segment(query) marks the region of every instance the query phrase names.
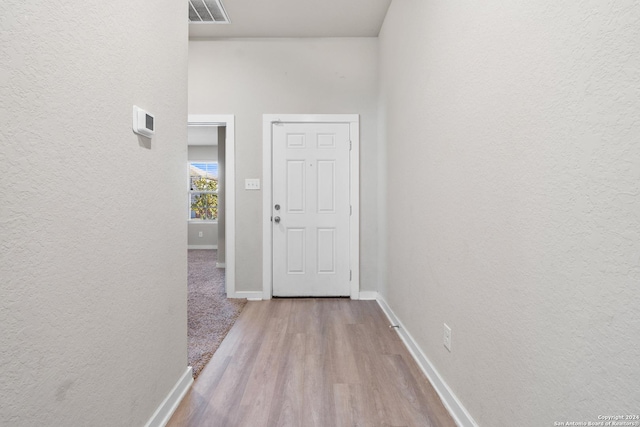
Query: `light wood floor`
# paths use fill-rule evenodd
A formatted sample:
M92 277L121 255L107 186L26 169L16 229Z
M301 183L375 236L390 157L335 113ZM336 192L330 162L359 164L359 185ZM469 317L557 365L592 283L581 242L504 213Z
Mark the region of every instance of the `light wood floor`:
M238 320L209 363L204 369L174 414L167 426L278 426L322 427L343 426L455 426L436 393L413 360L375 301L355 301L347 299L274 299L269 301L249 302Z

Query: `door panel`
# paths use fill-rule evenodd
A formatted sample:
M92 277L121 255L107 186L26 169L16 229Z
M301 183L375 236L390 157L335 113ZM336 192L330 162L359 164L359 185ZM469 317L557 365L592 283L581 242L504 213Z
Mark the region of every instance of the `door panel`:
M296 213L301 214L305 213L306 171L305 160L287 160L287 170L286 185L287 201L286 205L288 213L292 214Z
M349 176L350 169L349 146L349 123L274 123L272 127L273 135L272 180L273 212L273 296L346 296L350 295L349 270L349 227L350 205Z
M305 262L306 230L301 228L287 228L286 232L287 234L287 274L305 274Z
M318 273L335 273L335 259L336 255L335 250L335 240L336 230L333 228L319 228L317 231L318 236L317 243L318 267Z
M335 214L335 198L336 194L335 181L335 161L331 160L321 160L317 162L317 181L318 185L317 198L317 205L318 213L331 214Z

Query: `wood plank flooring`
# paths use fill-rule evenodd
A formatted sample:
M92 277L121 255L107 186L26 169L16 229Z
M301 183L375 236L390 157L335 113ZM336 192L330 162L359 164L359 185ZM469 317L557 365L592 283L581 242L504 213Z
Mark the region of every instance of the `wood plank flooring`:
M433 388L415 363L395 332L388 327L388 320L375 301L355 301L347 299L278 299L248 303L237 321L207 366L203 370L169 422L169 427L188 426L279 427L386 426L455 427L454 423Z

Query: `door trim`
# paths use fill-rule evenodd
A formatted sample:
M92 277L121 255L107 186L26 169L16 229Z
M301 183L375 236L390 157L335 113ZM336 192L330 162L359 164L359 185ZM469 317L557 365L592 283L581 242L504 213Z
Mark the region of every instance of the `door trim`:
M350 220L350 233L349 237L350 245L350 264L351 274L350 295L351 299L359 299L360 284L359 279L359 229L360 225L359 204L359 118L359 114L337 114L333 115L319 114L263 114L263 256L263 299L272 299L272 230L271 223L272 201L272 122L299 123L344 123L349 124L351 145L350 158L350 202L352 209Z
M217 125L226 127L225 152L225 234L226 253L225 278L226 293L228 298L243 298L243 295L238 295L235 289L235 138L234 115L188 115L188 125Z

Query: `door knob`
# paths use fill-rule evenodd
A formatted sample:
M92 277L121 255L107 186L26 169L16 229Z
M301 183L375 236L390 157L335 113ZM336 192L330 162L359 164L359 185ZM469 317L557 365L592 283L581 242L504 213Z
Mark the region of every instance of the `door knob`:
M278 216L274 217L274 221L275 223L279 223L280 222L280 218L281 217Z

